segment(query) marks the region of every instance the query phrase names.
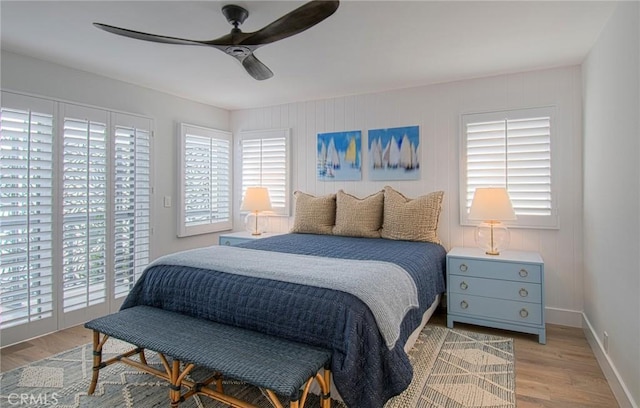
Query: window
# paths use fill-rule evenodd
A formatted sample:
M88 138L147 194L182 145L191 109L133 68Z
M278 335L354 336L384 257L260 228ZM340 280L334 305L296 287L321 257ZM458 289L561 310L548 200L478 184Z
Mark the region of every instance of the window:
M248 186L259 186L268 187L274 214L290 216L290 191L289 170L290 162L289 157L290 129L278 129L272 130L243 131L240 135L242 179L242 198Z
M178 160L181 172L180 192L179 227L178 236L182 237L232 229L231 188L231 133L224 131L200 127L186 124L182 124L180 128L179 143L179 156Z
M0 327L3 332L2 345L8 344L51 331L77 324L117 309L149 261L150 203L150 151L151 121L145 118L6 92L2 92L0 120Z
M151 132L141 119L117 113L114 129L114 197L113 201L114 219L114 245L113 285L115 298L124 298L141 275L150 258L151 215L150 211L151 195Z
M53 293L53 218L53 121L54 103L37 99L29 101L19 97L6 108L4 104L10 102L4 93L0 113L0 325L5 337L7 328L32 323L43 326L42 331L55 331Z
M513 227L548 228L557 228L558 225L552 168L553 107L510 111L462 115L462 158L460 203L461 225L473 225L467 218L475 189L479 187L506 187L511 198L518 220L514 223Z
M62 200L61 204L62 216L62 235L63 307L64 313L105 302L106 297L107 221L108 204L107 199L107 112L78 106L66 106L64 110L62 140Z

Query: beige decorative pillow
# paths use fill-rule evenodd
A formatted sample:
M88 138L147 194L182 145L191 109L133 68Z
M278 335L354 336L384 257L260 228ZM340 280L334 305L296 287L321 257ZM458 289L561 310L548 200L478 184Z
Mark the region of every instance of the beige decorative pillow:
M336 197L336 224L333 229L333 234L345 236L375 238L380 238L380 229L382 226L384 198L384 192L381 191L367 197L360 199L344 192L339 190Z
M331 234L335 223L336 205L336 195L334 194L318 197L298 191L294 193L296 199L294 224L291 233Z
M439 218L444 191L433 192L429 194L411 200L387 185L384 189L384 212L383 225L380 237L395 240L423 241L441 244L437 232Z

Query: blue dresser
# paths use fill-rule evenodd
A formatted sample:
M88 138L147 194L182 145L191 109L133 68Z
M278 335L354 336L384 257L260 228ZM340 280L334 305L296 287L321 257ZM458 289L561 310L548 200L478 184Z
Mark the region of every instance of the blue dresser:
M257 239L265 238L282 234L283 233L264 233L260 235L253 235L249 232L243 231L242 232L226 233L220 235L218 244L221 245L234 246L238 244Z
M452 328L455 322L460 322L536 334L540 343L545 345L546 339L544 304L544 263L539 253L518 251L504 251L498 256L487 255L480 248L467 248L455 247L447 255L447 327Z

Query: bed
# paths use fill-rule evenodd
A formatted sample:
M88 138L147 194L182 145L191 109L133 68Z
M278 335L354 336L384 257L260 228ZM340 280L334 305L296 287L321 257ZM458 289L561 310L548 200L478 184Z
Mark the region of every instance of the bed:
M123 304L122 309L143 305L165 309L225 324L251 329L295 341L331 349L334 384L347 406L361 408L380 408L390 398L406 389L412 379L412 369L406 352L445 289L445 249L437 243L327 235L290 233L245 243L235 247L213 247L187 251L158 259L148 267ZM375 276L362 289L372 298L386 291L389 298L381 303L398 303L396 312L390 311L386 320L366 296L361 297L345 288L347 281L324 284L333 270L338 278L360 275L366 282L369 267L376 270ZM408 306L399 303L404 292L394 269L402 269L415 286L415 298L408 300ZM282 263L293 264L298 272L295 278L272 276ZM267 264L275 261L270 270L258 274L232 265ZM310 272L316 260L326 262L324 272ZM388 328L397 317L397 309L402 312L396 328ZM305 280L314 274L322 276L320 284L314 279Z
M150 306L256 331L330 350L333 382L342 400L351 408L381 408L387 400L406 389L412 378L412 369L407 353L445 289L446 250L441 246L437 231L444 192L438 191L412 199L387 186L382 190L362 199L341 191L319 197L296 191L295 215L291 233L257 240L234 247L215 246L176 253L159 258L149 265L123 304L123 309L139 306Z

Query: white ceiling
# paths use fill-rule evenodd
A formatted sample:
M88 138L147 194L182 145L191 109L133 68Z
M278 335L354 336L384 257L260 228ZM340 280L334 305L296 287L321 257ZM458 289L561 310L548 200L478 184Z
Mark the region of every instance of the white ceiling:
M577 64L582 62L615 7L615 3L586 1L516 1L512 2L454 1L343 1L335 14L307 31L256 50L256 56L274 71L274 77L265 81L256 81L248 75L236 60L213 48L160 44L126 38L107 33L91 26L96 22L162 35L201 40L215 39L227 33L232 29L220 11L223 5L233 3L248 8L250 15L241 28L246 32L254 32L304 3L298 1L1 1L0 6L2 49L34 57L162 91L227 109L237 109L382 91L471 78Z

